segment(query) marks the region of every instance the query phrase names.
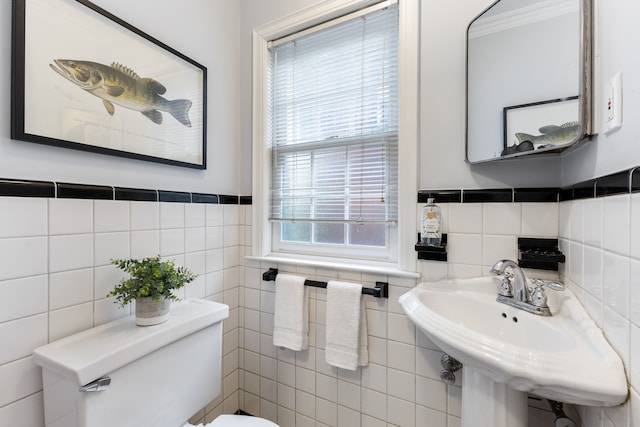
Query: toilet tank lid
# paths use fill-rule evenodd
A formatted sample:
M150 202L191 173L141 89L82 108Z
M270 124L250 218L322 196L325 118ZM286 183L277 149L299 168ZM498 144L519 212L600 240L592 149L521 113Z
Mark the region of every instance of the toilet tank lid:
M123 318L83 331L35 349L33 354L35 363L48 370L76 381L79 386L87 384L171 343L221 321L228 317L229 311L228 305L199 299L189 299L172 304L169 320L159 325L141 327L135 325L135 316Z

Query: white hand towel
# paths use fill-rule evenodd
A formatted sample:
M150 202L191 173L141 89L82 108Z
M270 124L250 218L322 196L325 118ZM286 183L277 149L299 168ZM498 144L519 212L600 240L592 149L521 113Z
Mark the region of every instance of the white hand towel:
M296 351L304 350L308 348L308 288L304 286L305 278L300 276L284 274L278 274L276 277L276 287L274 321L273 344L279 347L284 347Z
M358 366L366 366L368 362L368 346L366 320L366 312L362 298L362 285L351 283L335 281L329 281L327 286L326 319L326 336L325 359L327 363L340 368L351 370L356 370Z
M358 366L367 366L369 361L368 356L368 334L366 312L365 304L365 300L361 298L360 308L359 325L360 325L358 347L359 347L358 354Z

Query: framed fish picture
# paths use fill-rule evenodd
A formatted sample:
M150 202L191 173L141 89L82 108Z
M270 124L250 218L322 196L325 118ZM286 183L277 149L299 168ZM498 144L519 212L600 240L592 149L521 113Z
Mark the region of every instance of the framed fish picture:
M13 0L12 88L11 135L13 139L198 169L206 169L206 68L200 64L136 28L87 0Z
M569 97L511 106L503 108L504 134L504 148L500 156L513 155L532 150L543 151L551 151L565 146L579 139L581 130L579 124L580 109L578 96Z

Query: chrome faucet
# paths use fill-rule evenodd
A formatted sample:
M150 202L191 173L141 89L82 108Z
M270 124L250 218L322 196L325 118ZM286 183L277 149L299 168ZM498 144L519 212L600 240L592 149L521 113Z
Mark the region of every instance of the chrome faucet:
M547 298L543 288L545 286L557 291L564 291L564 285L557 282L538 279L532 279L532 283L535 287L535 289L528 288L524 273L517 263L511 260L506 259L498 261L490 270L490 273L498 275L503 277L498 296L497 301L532 313L547 316L551 316L551 312L547 304ZM508 267L512 273L506 271Z
M530 302L530 299L526 284L526 279L522 270L514 261L506 259L498 261L491 269L490 273L504 277L500 291L500 295L513 298L517 301ZM507 267L511 269L512 273L506 272Z

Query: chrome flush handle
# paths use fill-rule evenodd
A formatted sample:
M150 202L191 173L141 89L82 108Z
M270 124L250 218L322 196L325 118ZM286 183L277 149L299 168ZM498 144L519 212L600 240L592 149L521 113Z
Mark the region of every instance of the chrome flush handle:
M111 377L102 377L98 379L79 388L79 391L84 392L94 392L103 391L107 389L111 382Z

